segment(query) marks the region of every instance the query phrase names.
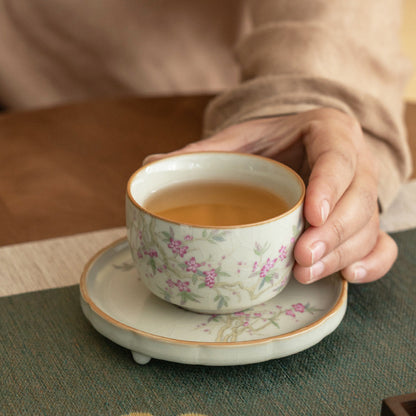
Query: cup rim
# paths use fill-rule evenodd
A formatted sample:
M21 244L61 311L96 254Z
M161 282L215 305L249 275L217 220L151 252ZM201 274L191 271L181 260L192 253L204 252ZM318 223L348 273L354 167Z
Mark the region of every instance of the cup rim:
M206 151L202 152L189 152L172 155L146 164L142 166L132 173L127 183L127 195L131 203L137 208L149 215L165 222L177 225L182 225L195 228L212 229L226 229L228 230L252 227L265 224L276 221L289 215L296 210L303 204L306 191L305 183L304 182L298 173L288 166L280 162L270 158L258 155L248 153L220 151ZM247 157L260 159L268 163L275 164L289 172L293 176L294 176L301 188L301 194L296 203L289 209L283 213L274 217L269 218L265 220L246 224L214 226L210 225L201 225L175 221L156 214L148 210L134 199L131 192L132 183L137 174L151 165L159 162L163 160L176 158L184 156L195 155L200 155L202 154L206 155L209 154L215 155L222 154L229 154L237 156Z

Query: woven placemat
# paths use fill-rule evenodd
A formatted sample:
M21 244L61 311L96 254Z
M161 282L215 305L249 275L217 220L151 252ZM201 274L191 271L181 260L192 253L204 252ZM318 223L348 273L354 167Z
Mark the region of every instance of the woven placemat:
M289 357L257 364L231 367L211 367L183 365L154 359L144 366L135 364L129 351L109 341L94 330L81 312L78 285L0 298L0 325L1 331L0 354L0 415L108 415L117 416L146 413L156 416L163 415L175 416L192 413L211 416L228 415L379 415L383 398L416 391L416 229L392 235L400 246L400 258L389 274L378 282L365 285L350 286L348 310L343 321L336 331L313 348Z

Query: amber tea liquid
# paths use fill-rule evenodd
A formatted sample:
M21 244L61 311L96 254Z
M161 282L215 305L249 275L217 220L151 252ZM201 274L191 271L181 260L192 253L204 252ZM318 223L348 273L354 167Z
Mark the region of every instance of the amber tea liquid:
M278 195L270 191L251 185L235 182L201 181L190 181L173 185L157 191L145 201L144 207L151 212L166 219L181 223L204 226L234 226L260 222L277 216L288 210L288 204Z

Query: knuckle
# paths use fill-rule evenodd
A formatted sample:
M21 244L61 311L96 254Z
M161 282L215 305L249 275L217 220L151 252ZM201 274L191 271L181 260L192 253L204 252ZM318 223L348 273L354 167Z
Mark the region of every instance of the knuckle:
M339 161L341 166L344 166L345 169L350 172L355 172L356 168L356 158L352 157L352 155L350 154L345 153L340 150L334 150L333 153L335 154Z
M361 139L363 138L363 134L361 125L357 119L353 117L346 114L345 113L343 120L344 123L346 127L350 133L350 136L353 137Z
M333 256L333 261L334 267L336 270L337 271L342 269L345 267L344 260L346 256L345 254L345 250L343 247L339 247L338 249L334 251Z
M377 193L372 189L366 188L362 188L360 191L360 198L359 198L361 206L363 209L363 211L369 214L373 215L373 213L377 211Z
M345 236L345 227L344 223L340 220L338 219L331 224L331 232L335 239L335 242L338 247L344 240Z
M315 131L322 131L322 129L327 130L329 126L343 130L353 143L357 144L363 142L363 134L362 127L357 118L344 112L343 111L331 108L325 108L319 110L317 117L311 120L310 127Z

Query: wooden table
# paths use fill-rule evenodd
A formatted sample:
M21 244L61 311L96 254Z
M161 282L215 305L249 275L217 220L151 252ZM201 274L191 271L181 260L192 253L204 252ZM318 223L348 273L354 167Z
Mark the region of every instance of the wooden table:
M188 97L154 98L127 98L84 102L55 108L24 112L4 113L0 116L0 245L4 245L120 226L124 225L124 196L126 183L131 173L139 167L144 157L151 153L170 151L200 137L203 111L211 96L193 96ZM406 120L412 144L413 155L416 155L416 104L407 105Z

